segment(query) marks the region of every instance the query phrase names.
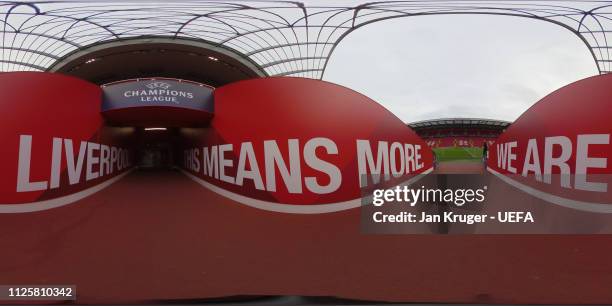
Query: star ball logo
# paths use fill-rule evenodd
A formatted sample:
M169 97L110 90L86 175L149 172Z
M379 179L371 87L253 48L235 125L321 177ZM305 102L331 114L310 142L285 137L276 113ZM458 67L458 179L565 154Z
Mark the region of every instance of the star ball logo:
M160 81L154 81L154 82L147 84L146 87L153 90L159 88L167 90L168 89L172 86L168 84Z

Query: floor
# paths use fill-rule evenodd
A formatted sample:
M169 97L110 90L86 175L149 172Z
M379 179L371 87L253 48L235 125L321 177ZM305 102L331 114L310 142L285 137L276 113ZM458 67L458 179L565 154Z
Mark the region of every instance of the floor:
M105 189L77 203L45 212L0 216L0 243L5 246L0 254L0 284L76 284L80 303L111 303L205 301L211 298L230 296L285 296L301 303L305 297L335 297L330 301L377 301L431 303L606 303L612 302L612 236L510 235L370 235L360 233L360 209L320 215L292 215L262 211L235 203L203 188L178 171L136 171ZM503 195L511 189L498 191Z

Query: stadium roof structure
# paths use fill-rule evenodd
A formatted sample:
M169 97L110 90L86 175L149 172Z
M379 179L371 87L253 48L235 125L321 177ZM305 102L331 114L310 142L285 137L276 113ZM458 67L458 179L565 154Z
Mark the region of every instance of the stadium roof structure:
M334 49L351 32L371 23L397 18L451 14L477 14L515 16L545 21L561 26L580 38L589 49L600 73L609 73L612 69L611 43L608 38L612 30L612 4L604 1L503 1L461 0L401 1L358 3L348 6L346 1L327 2L325 6L283 1L266 2L262 1L203 1L191 0L158 2L152 1L0 1L0 19L2 23L2 41L0 47L0 71L45 71L75 52L97 44L134 38L147 38L187 39L202 42L240 54L269 76L296 76L321 79Z
M447 128L466 127L473 128L504 129L509 126L512 122L498 120L477 118L442 118L440 119L427 120L410 123L408 125L415 130Z

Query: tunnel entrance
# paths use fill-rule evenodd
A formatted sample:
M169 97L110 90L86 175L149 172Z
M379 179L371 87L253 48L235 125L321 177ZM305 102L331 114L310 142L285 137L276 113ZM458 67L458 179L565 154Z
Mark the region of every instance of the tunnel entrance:
M179 128L202 128L208 126L213 116L213 92L214 88L208 85L186 80L157 77L155 78L143 78L119 81L101 86L103 95L101 112L107 126L131 126L137 130L136 140L129 145L133 148L137 167L142 170L154 170L171 169L180 162L175 158L181 156L178 151L180 137L178 132Z
M109 40L76 50L57 60L47 71L72 76L99 85L103 90L101 113L104 119L104 125L111 131L119 130L118 135L122 135L121 128L135 132L125 144L139 169L166 169L180 164L183 155L179 148L182 137L178 130L185 128L207 128L214 115L213 91L216 88L239 81L267 77L267 73L260 65L248 57L232 49L200 39L196 40L179 37L169 37L138 37ZM160 129L144 129L163 126L166 130Z

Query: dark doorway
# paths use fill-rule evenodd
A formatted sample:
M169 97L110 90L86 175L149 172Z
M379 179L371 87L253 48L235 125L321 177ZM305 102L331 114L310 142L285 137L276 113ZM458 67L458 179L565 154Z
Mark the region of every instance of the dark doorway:
M139 159L140 161L139 166L144 169L154 169L171 168L173 164L172 161L173 160L171 146L166 143L149 143L143 148L140 153L141 155Z
M174 142L175 138L173 137L174 129L158 128L145 128L140 131L140 136L138 141L137 158L139 168L145 170L150 170L169 169L173 168L175 163L174 158Z

